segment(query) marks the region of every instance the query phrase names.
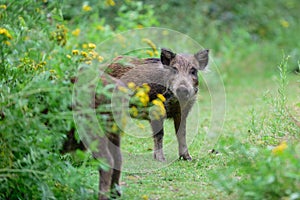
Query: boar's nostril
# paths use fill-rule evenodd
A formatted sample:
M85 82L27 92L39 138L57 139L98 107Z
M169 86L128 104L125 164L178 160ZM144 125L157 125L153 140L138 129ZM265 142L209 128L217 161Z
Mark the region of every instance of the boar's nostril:
M176 89L176 93L178 97L178 98L183 99L187 99L189 95L189 90L188 92L187 88L183 87L180 87Z

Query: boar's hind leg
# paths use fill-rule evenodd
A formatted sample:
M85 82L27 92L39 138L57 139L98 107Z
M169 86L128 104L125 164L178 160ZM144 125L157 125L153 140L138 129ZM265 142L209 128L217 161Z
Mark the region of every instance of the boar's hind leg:
M120 147L120 135L118 134L110 134L109 139L110 141L108 146L111 154L114 160L113 173L112 172L111 191L111 196L113 197L117 197L121 196L121 190L120 192L119 182L121 173L122 157Z
M188 148L186 142L186 116L185 116L178 115L174 117L174 124L177 138L178 142L179 154L179 158L184 160L188 160L188 161L192 160L192 158L189 153L188 150Z
M99 139L98 151L97 152L93 152L93 156L96 158L104 159L110 167L109 170L104 170L100 168L99 171L100 178L99 181L99 200L105 200L109 199L109 193L111 184L111 180L113 171L111 167L112 166L114 165L114 161L112 156L108 148L108 138L104 136Z
M154 159L155 159L162 162L166 160L165 159L163 151L163 138L164 134L163 125L163 121L162 119L160 120L152 120L151 122L151 126L153 131L154 143Z

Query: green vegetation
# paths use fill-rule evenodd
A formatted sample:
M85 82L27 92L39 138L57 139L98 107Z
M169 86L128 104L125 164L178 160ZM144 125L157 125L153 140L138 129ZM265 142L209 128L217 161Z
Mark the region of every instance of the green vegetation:
M126 30L154 26L169 28L187 34L204 47L211 49L213 61L219 68L226 90L226 116L223 129L218 140L212 142L219 154L209 153L205 136L211 117L211 104L210 93L202 83L199 97L200 115L200 125L189 151L193 157L192 162L176 161L161 169L147 173L123 172L122 179L123 199L288 199L292 200L300 199L300 167L299 116L300 112L299 85L299 69L300 45L299 36L300 5L297 0L282 0L224 1L220 0L182 1L171 0L161 5L161 1L103 1L91 0L83 2L79 1L37 1L33 0L13 1L0 0L0 199L96 199L98 189L98 176L97 167L103 167L105 163L92 160L90 153L78 150L74 153L60 154L67 134L75 131L72 109L72 97L73 85L70 80L76 75L78 67L82 65L88 66L93 62L103 63L108 59L103 52L97 51L97 44ZM124 136L122 149L131 152L152 152L151 132L146 122L140 122L150 137L146 140ZM158 55L149 40L143 40L149 45L149 49L134 54L139 56ZM166 143L175 139L172 122L167 122L166 135ZM170 152L176 156L177 148Z

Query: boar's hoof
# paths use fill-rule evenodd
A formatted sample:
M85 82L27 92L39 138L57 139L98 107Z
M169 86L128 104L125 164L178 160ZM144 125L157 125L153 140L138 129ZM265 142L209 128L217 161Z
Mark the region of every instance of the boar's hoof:
M157 153L154 153L154 159L155 159L160 162L165 162L166 160L163 154L159 153L155 152Z
M115 199L119 197L121 197L121 190L120 186L118 186L114 187L111 191L111 199Z
M179 156L179 159L182 160L191 161L192 159L192 157L188 154L190 153L186 153L184 154Z

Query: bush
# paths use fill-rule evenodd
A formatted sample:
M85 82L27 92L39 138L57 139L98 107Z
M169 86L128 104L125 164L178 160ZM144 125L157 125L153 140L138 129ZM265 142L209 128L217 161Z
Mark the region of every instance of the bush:
M89 66L92 61L102 62L103 58L96 48L96 44L116 33L112 27L106 24L106 19L100 14L114 7L114 1L108 1L104 2L94 1L87 2L75 1L63 4L59 1L42 1L27 0L23 1L0 2L0 100L0 199L95 199L98 191L96 180L90 181L86 176L90 173L88 169L81 171L73 166L90 166L96 174L96 168L104 166L102 162L95 162L89 159L90 155L77 151L75 160L68 154L62 155L61 150L68 133L74 132L75 128L73 120L72 105L72 97L73 85L70 80L76 75L78 66L83 63ZM139 10L135 11L138 18L128 26L126 21L130 11L125 7L119 8L118 26L114 28L119 30L157 23L151 7L147 7L145 13L141 2L128 2L127 5L138 6Z

